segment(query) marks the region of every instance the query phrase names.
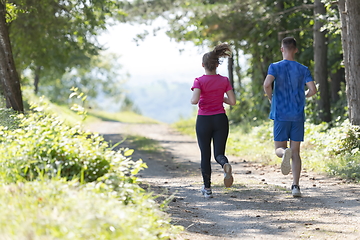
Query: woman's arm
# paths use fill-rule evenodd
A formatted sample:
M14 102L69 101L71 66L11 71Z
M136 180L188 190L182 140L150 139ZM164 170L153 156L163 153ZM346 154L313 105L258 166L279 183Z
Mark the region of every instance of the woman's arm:
M198 88L194 88L193 93L193 95L191 99L191 104L195 105L198 104L200 98L201 90Z
M226 92L226 95L228 96L224 97L224 103L231 105L235 105L236 104L236 100L235 95L233 91L234 90L230 90Z

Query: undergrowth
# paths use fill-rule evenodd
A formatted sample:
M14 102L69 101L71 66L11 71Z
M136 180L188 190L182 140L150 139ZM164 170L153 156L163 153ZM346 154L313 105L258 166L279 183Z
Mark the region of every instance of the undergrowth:
M303 162L303 168L313 171L343 178L356 182L360 182L360 130L359 126L354 126L350 124L348 120L328 124L324 123L320 124L312 124L308 122L305 123L305 134L304 141L301 145L301 155ZM282 160L276 156L274 152L273 131L273 123L270 119L265 121L261 121L249 123L244 122L240 124L230 124L230 131L227 143L226 154L240 157L242 160L259 162L263 164L279 164ZM183 133L195 136L195 120L182 120L173 125L176 128Z
M170 218L161 210L164 206L156 204L153 197L139 186L136 175L140 171L146 166L141 159L135 160L130 157L134 150L121 147L115 151L116 143L111 149L102 136L83 131L80 123L74 126L70 126L57 116L46 113L46 104L40 103L40 105L34 105L24 114L18 114L9 110L0 110L0 207L2 211L0 218L0 239L110 239L172 239L183 227L170 225ZM84 117L85 113L78 105L76 108Z

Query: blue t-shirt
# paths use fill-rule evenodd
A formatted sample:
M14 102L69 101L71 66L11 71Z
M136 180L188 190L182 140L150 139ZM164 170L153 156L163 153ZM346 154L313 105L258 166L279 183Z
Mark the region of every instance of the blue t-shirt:
M305 121L304 106L305 108L305 86L307 82L314 81L309 70L307 67L295 61L283 60L278 62L270 64L268 70L268 74L275 77L274 82L273 94L272 98L271 111L269 117L271 119L279 121Z

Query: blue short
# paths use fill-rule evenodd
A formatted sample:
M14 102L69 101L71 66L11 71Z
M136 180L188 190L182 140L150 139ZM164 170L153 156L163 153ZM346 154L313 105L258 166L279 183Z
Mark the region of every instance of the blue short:
M304 122L302 121L295 122L293 121L278 121L274 120L274 127L273 131L274 135L274 141L289 141L289 139L293 141L304 141Z

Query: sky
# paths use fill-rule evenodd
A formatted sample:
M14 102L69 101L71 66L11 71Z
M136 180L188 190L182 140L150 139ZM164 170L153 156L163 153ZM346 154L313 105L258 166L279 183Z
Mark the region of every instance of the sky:
M195 107L190 104L190 100L192 93L190 89L195 78L203 75L202 58L203 54L211 50L206 47L198 47L189 42L185 43L178 43L166 36L165 31L158 31L155 36L150 33L143 41L135 42L134 38L145 30L152 33L154 28L163 25L158 21L152 26L121 24L110 27L106 33L102 34L98 40L108 51L120 55L118 61L122 67L119 73L128 73L130 76L124 86L128 95L143 115L150 117L163 122L171 123L177 121L180 117L184 118L188 118L193 115ZM101 103L107 106L107 110L115 112L120 108L117 104L108 100ZM222 64L218 67L218 73L228 77L227 68L227 62L225 59Z
M163 25L157 21L151 26L123 24L119 24L108 29L108 31L99 38L100 43L104 45L111 52L117 53L121 56L119 61L122 66L124 71L130 73L132 81L143 82L147 82L160 79L166 79L172 82L188 82L191 84L194 78L205 74L201 64L202 55L210 49L195 46L191 42L183 43L178 43L166 36L165 31L160 31L154 36L151 31L156 27ZM137 34L141 33L147 29L150 33L144 40L137 43L133 40ZM218 74L227 75L226 61L218 68Z

